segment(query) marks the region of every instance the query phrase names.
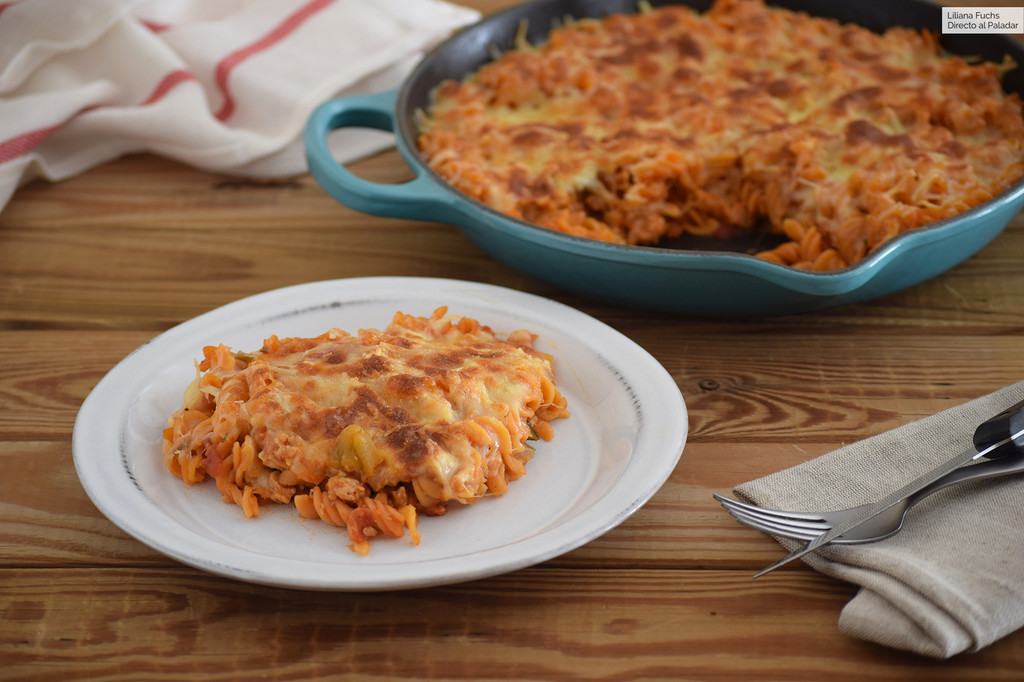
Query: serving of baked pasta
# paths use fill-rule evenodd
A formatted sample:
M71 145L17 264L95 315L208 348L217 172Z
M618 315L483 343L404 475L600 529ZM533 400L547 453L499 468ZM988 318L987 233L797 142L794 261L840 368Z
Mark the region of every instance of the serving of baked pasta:
M423 318L398 312L383 330L365 329L353 334L334 328L314 338L267 338L260 350L245 353L221 345L204 347L195 378L163 433L163 457L168 470L190 485L212 477L224 501L238 505L248 517L258 516L262 504L293 504L301 516L345 528L353 550L365 555L374 536L403 537L407 530L413 543L419 544L418 516L444 514L450 503L471 504L485 496L505 494L509 482L523 476L537 440L549 440L555 435L550 422L569 416L565 399L555 385L551 357L533 348L534 336L527 330L516 331L502 338L476 320L448 315L444 306Z
M1016 64L983 62L945 53L933 32L896 27L879 34L858 26L765 5L761 0L717 0L705 14L681 5L642 7L634 14L565 21L540 44L521 43L462 80L441 82L420 121L418 147L427 163L454 188L505 214L557 231L613 243L647 245L687 234L723 238L761 228L779 235L782 243L755 255L796 268L829 272L858 262L900 233L956 215L994 197L1024 176L1024 117L1018 96L1004 94L1000 78Z

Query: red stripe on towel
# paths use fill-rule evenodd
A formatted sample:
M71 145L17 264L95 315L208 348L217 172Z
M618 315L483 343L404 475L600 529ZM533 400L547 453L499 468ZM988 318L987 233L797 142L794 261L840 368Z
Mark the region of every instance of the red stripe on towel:
M1 164L28 153L54 131L62 126L63 124L56 125L27 132L9 139L0 143L0 164Z
M159 100L178 84L197 79L193 73L187 70L180 69L168 73L160 82L149 96L139 106L144 106L152 104Z
M216 114L217 120L224 121L234 113L235 103L228 89L228 79L231 71L246 59L270 47L289 35L314 14L331 4L335 0L312 0L286 19L261 39L227 56L218 64L215 74L215 81L224 98L223 106Z
M334 2L334 0L311 0L277 26L261 39L227 56L218 64L215 75L217 85L224 97L224 103L216 116L218 120L224 120L231 116L235 108L235 103L229 92L227 81L232 70L246 59L272 46L293 32L310 17ZM64 125L67 121L59 124L26 132L0 142L0 165L28 153L55 131ZM152 104L160 99L179 83L197 79L195 75L186 70L175 70L166 75L160 82L142 105ZM0 12L16 3L0 3ZM87 107L68 119L69 120L80 114L98 107ZM153 30L160 30L154 26Z
M99 108L99 106L89 106L78 112L62 123L26 132L0 142L0 165L28 153L55 131L77 116L88 111ZM144 106L155 103L163 97L178 84L192 80L197 80L194 74L186 70L175 70L166 75L158 84L151 94L139 106Z
M144 27L155 33L159 33L170 29L173 25L149 21L150 20L141 19L140 22Z
M79 115L96 108L96 106L88 106L75 113L66 120L58 124L26 132L0 142L0 165L28 153L44 140L51 134Z

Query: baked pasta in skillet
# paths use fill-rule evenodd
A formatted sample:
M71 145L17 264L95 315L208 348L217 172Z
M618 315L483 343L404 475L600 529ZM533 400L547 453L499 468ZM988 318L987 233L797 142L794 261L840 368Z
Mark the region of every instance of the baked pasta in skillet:
M761 0L719 0L703 15L685 6L643 7L635 14L575 20L553 29L543 45L520 44L462 81L442 82L420 123L419 149L431 167L458 190L508 215L574 235L623 244L653 244L685 234L726 238L740 231L767 229L782 236L782 244L756 255L792 267L828 271L851 265L903 231L956 215L991 198L1024 176L1024 118L1019 97L1003 93L1000 76L1016 64L977 62L943 53L935 34L897 27L878 34L857 26L765 5Z

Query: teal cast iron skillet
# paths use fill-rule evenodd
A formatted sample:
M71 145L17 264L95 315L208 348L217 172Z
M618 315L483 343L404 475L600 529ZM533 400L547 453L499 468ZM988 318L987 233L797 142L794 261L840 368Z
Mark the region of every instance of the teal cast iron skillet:
M756 245L745 242L702 242L698 238L666 246L623 246L567 235L506 216L459 192L431 170L417 151L417 112L427 108L433 88L445 78L463 79L501 51L512 49L518 30L525 24L529 42L542 42L550 28L568 16L579 18L636 11L636 0L535 0L497 13L457 33L428 54L397 90L371 95L340 98L323 103L308 119L304 140L311 173L318 183L341 204L368 214L454 224L478 246L503 263L535 277L588 296L621 305L683 314L725 316L772 315L809 311L876 298L918 284L966 260L996 237L1018 212L1024 199L1024 181L1017 183L998 196L955 217L902 233L856 264L837 271L818 273L778 265L744 253ZM326 142L329 132L346 127L362 127L394 132L397 147L416 177L398 185L374 183L357 177L333 159ZM925 0L779 0L770 4L854 23L876 31L895 25L941 31L941 7ZM1008 92L1024 93L1024 45L1007 35L941 35L943 47L950 52L1000 62L1007 54L1022 67L1008 73L1003 85ZM703 12L710 2L683 2ZM654 0L651 5L681 4Z

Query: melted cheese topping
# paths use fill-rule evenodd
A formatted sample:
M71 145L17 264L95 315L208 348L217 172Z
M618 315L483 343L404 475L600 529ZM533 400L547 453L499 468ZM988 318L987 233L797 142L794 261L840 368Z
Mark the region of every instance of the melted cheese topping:
M164 435L165 460L170 470L191 484L211 474L227 501L237 503L251 515L258 513L258 501L294 502L305 515L319 517L347 526L356 546L363 549L368 532L388 532L388 517L402 525L408 521L408 509L439 515L447 502L472 503L486 494L504 494L508 482L522 475L533 451L527 440L553 437L549 421L567 416L566 403L554 384L550 357L532 348L533 335L522 330L502 339L474 320L447 317L442 307L427 319L398 313L384 331L362 330L355 335L335 329L315 338L268 339L257 353L236 353L223 346L207 348L197 377ZM366 508L374 523L360 527L352 521L353 511Z
M461 82L441 83L422 121L419 147L430 165L457 189L509 215L567 233L618 243L649 244L686 233L722 237L766 223L786 241L761 257L796 267L829 270L851 265L900 232L955 215L990 198L1024 176L1024 118L1018 96L1003 94L999 78L1008 65L972 62L942 53L934 34L895 27L880 35L856 26L766 6L759 0L720 0L703 16L682 5L579 21L554 30L542 46L521 45Z

